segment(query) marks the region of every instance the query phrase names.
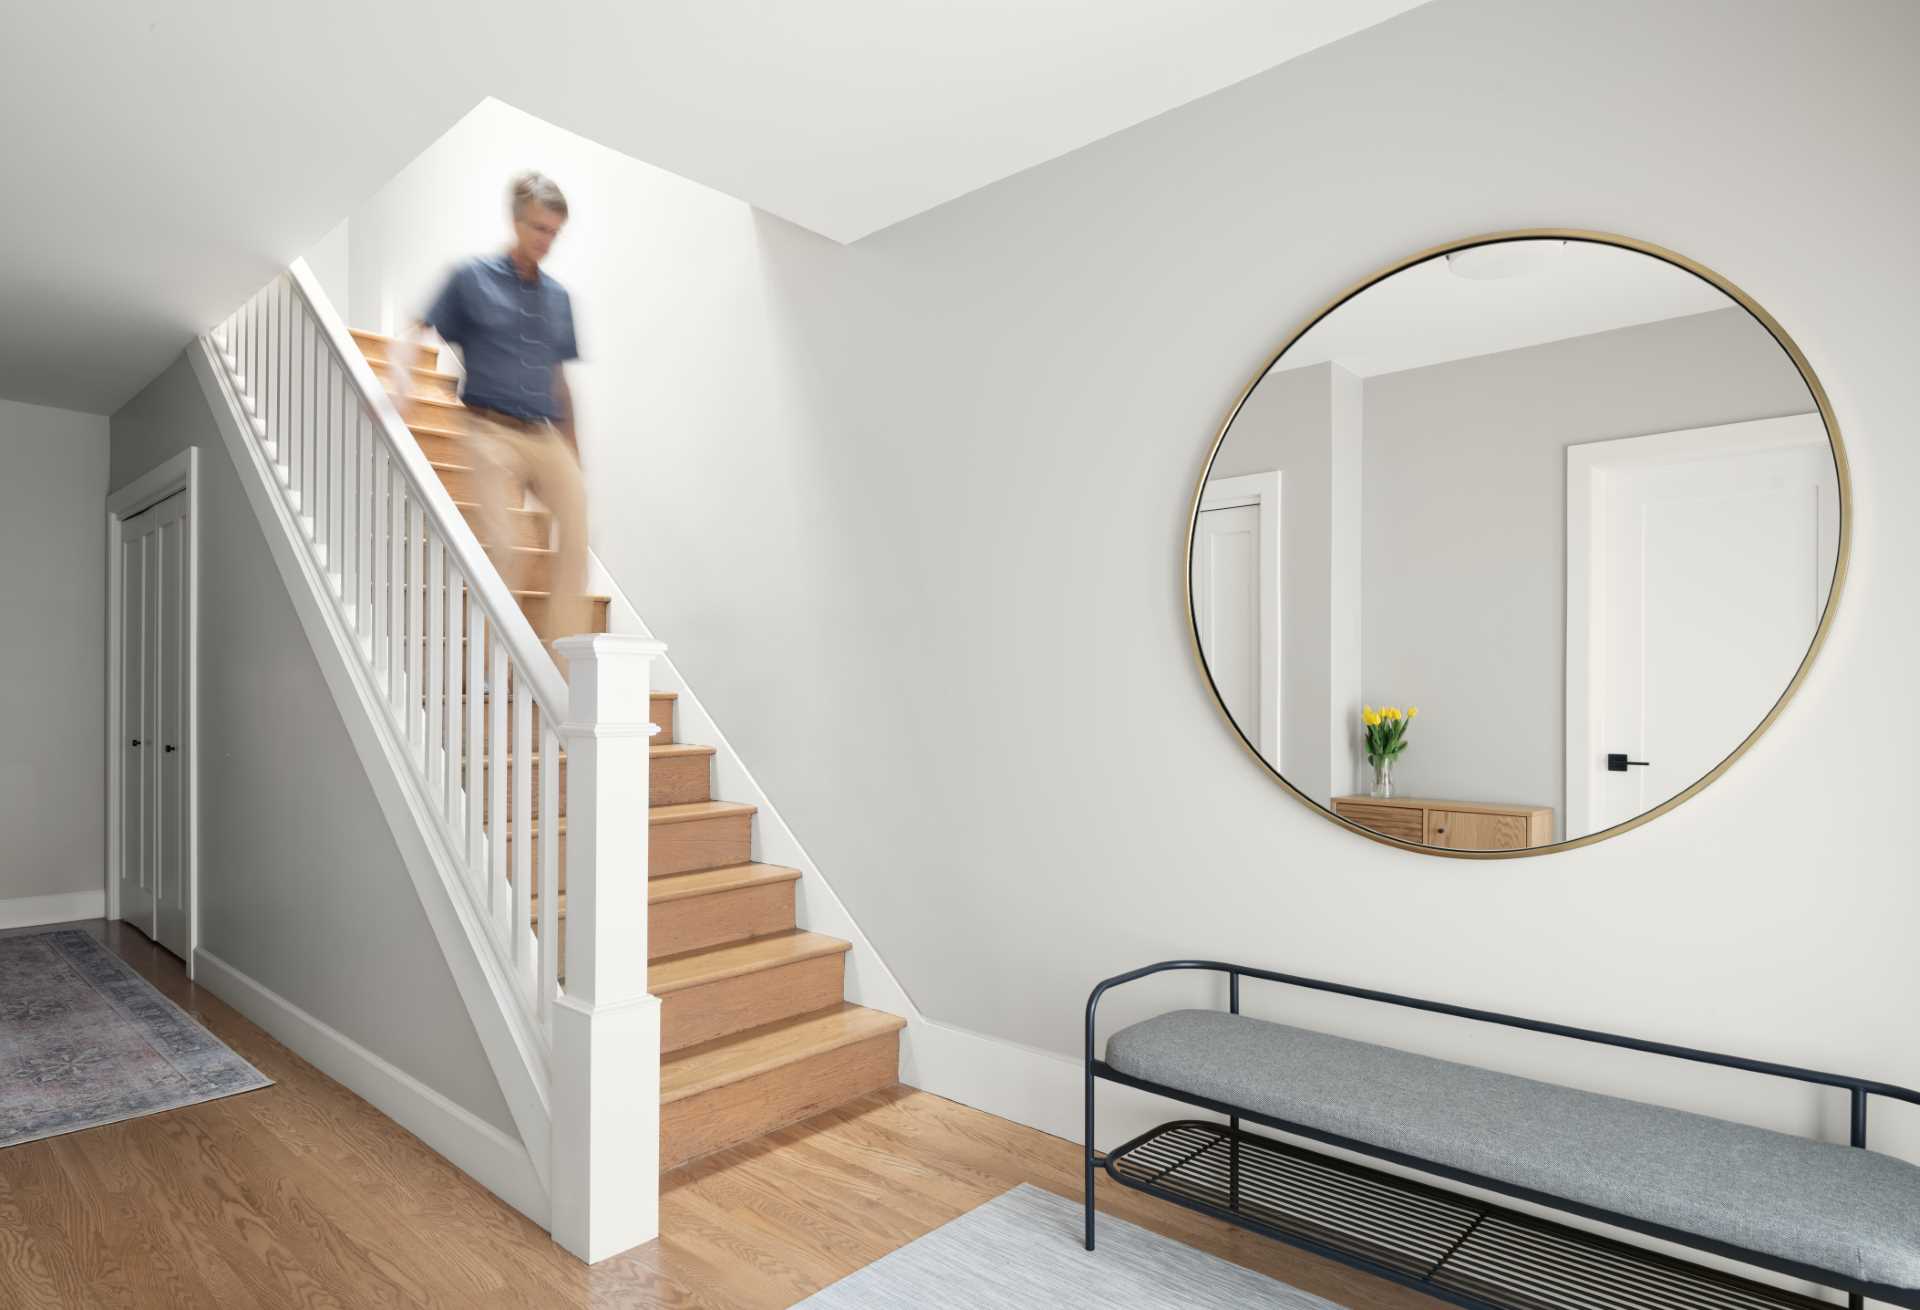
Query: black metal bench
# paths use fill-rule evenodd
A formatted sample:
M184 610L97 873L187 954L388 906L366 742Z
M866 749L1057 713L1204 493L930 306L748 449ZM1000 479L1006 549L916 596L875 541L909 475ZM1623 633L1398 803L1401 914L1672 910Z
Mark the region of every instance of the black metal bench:
M1094 1250L1096 1170L1127 1186L1476 1310L1644 1310L1810 1310L1830 1303L1666 1256L1287 1142L1245 1132L1241 1120L1847 1293L1857 1308L1865 1297L1920 1309L1920 1167L1865 1149L1869 1096L1920 1103L1920 1093L1892 1085L1595 1032L1220 962L1170 960L1107 979L1093 989L1086 1010L1086 1247ZM1241 979L1257 979L1842 1089L1851 1097L1851 1147L1842 1147L1241 1016ZM1108 989L1151 975L1184 969L1227 974L1229 1010L1166 1013L1115 1033L1099 1059L1095 1015ZM1187 1119L1164 1124L1101 1156L1094 1147L1095 1087L1103 1078L1227 1116L1226 1124Z

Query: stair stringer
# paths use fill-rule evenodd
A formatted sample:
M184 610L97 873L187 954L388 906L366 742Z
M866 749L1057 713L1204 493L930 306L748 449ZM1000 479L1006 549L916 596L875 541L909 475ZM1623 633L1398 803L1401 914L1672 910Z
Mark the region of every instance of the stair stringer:
M361 1090L380 1109L540 1226L549 1227L551 1205L549 1067L536 1035L522 1018L509 979L500 972L483 925L457 885L462 868L439 842L430 805L406 763L406 745L395 738L381 709L383 693L365 667L356 636L321 598L321 589L334 586L316 562L289 507L269 481L277 477L211 337L203 334L188 350L190 362L320 668L370 782L518 1132L522 1155L475 1152L472 1133L450 1131L409 1104L387 1104Z

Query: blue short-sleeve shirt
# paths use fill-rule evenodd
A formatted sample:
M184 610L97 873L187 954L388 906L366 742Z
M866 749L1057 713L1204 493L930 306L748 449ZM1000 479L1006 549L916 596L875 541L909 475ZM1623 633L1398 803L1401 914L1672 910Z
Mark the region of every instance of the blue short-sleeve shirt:
M561 285L541 270L531 282L521 278L505 253L471 259L454 270L423 318L444 340L461 348L466 377L461 396L468 405L488 408L521 418L554 420L560 417L553 393L555 367L578 356L569 295Z

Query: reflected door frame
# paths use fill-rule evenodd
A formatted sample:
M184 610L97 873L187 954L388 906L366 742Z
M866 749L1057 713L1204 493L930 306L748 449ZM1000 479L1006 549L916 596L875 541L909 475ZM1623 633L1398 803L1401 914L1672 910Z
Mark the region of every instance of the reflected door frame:
M1190 557L1197 560L1199 516L1209 511L1245 507L1256 509L1259 525L1258 560L1262 571L1258 586L1261 613L1259 621L1261 661L1260 710L1255 733L1247 733L1245 725L1233 725L1251 739L1275 771L1282 770L1282 617L1283 583L1282 560L1282 473L1278 469L1264 472L1210 479L1204 485L1194 518L1196 540L1190 548ZM1189 606L1195 604L1191 570L1188 579ZM1196 611L1193 629L1198 646L1200 628Z
M198 447L189 447L109 496L106 502L107 563L106 755L107 761L105 881L107 919L121 920L124 789L130 782L126 759L130 728L126 720L123 680L125 589L122 546L126 521L176 495L185 496L184 624L184 703L180 708L181 739L178 743L184 791L185 964L189 978L193 978L199 933L200 807L198 729L200 551L199 542Z
M1603 675L1601 652L1606 638L1597 570L1604 564L1599 542L1607 474L1657 465L1802 447L1831 451L1829 432L1819 411L1801 414L1577 444L1567 447L1565 715L1565 841L1595 833L1595 816L1603 807L1596 781L1602 767L1602 729L1596 679ZM1819 588L1812 639L1817 641L1821 615L1827 611L1835 581L1839 533L1836 529L1832 551L1823 544L1816 572Z

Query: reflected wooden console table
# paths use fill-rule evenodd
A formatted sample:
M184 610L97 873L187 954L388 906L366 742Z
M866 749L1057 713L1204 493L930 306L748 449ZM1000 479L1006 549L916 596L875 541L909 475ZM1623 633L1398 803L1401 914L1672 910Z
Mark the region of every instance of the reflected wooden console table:
M1434 847L1458 850L1510 850L1550 844L1553 840L1553 809L1547 806L1502 805L1473 802L1398 797L1383 799L1362 795L1333 797L1332 808L1338 815L1354 823L1389 836Z

